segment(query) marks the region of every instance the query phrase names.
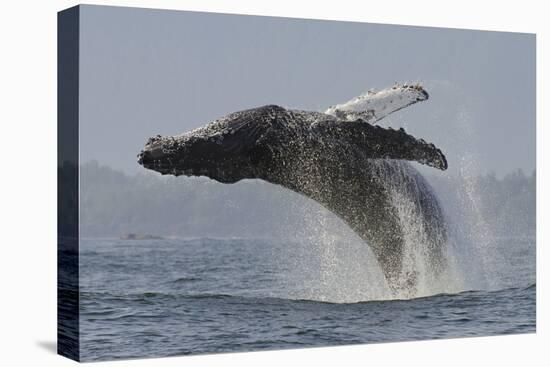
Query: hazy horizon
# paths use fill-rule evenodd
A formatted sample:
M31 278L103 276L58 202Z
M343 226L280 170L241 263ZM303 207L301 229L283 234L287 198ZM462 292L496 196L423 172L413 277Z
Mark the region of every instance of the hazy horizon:
M493 171L500 177L519 168L530 174L535 168L535 35L526 34L388 25L348 22L95 6L84 5L81 12L80 103L80 159L85 162L93 159L130 174L144 169L136 163L136 156L149 136L178 134L235 111L267 104L277 104L291 108L322 111L331 105L345 101L371 88L380 89L398 82L421 82L431 95L429 100L401 111L380 122L385 126L402 127L415 136L436 144L446 155L449 162L449 173L485 173ZM422 167L423 172L438 172Z
M119 236L126 233L150 233L162 235L213 236L246 236L259 235L275 238L282 238L287 235L301 235L305 225L304 220L310 220L313 215L323 219L323 230L327 233L354 236L353 231L334 214L315 201L281 186L268 183L264 181L247 179L236 184L226 185L204 177L187 177L161 176L151 171L144 170L131 174L95 162L80 165L81 235L89 237ZM475 218L474 214L468 212L469 206L463 207L464 194L475 198L476 208L483 213L482 220L489 229L487 234L518 234L534 233L536 215L535 211L536 179L532 173L516 173L499 178L488 175L463 178L450 175L425 174L426 178L430 183L444 209L450 223L463 223L464 217Z

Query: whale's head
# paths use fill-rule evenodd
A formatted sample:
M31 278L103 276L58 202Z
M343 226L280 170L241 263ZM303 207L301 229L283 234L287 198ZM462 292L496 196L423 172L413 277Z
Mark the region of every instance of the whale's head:
M269 179L281 172L288 172L300 167L311 168L315 166L312 162L321 162L330 159L340 162L336 166L345 167L341 163L347 159L345 155L355 154L357 160L384 158L414 161L443 170L447 169L447 162L442 152L433 145L409 135L402 129L397 130L372 125L362 119L347 121L335 118L330 115L313 112L289 110L279 106L269 105L233 113L204 126L179 135L165 137L158 135L149 139L143 149L138 155L138 164L162 174L194 176L205 176L223 183L233 183L246 178L254 178Z
M162 174L194 176L205 176L224 183L233 183L245 178L256 178L260 165L268 161L270 152L264 145L259 142L270 125L266 123L262 123L261 119L250 118L248 111L242 111L227 116L202 127L190 131L180 135L170 136L162 136L158 135L150 138L138 156L138 163L144 167L158 172Z

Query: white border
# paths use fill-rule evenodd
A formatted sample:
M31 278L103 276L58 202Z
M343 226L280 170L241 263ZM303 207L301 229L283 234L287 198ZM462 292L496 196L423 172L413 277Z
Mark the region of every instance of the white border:
M0 71L0 115L2 178L0 182L2 226L0 265L2 283L0 364L8 366L15 365L73 365L72 361L59 357L50 351L56 336L56 52L56 12L76 4L72 1L51 0L47 1L3 1L0 13ZM538 189L538 277L537 281L538 301L538 335L530 335L384 344L271 352L245 353L99 363L106 366L217 366L221 364L231 366L330 365L347 364L447 366L484 365L514 366L521 365L544 365L548 360L548 317L544 311L549 309L548 295L546 287L548 255L545 246L549 239L547 227L542 226L548 218L548 196L543 188L550 187L545 162L548 157L548 130L542 122L546 120L544 100L548 101L548 74L542 67L548 65L549 31L544 2L525 0L520 2L455 0L447 1L394 0L390 1L337 1L235 0L135 1L94 1L95 4L129 6L342 20L537 33L537 133Z

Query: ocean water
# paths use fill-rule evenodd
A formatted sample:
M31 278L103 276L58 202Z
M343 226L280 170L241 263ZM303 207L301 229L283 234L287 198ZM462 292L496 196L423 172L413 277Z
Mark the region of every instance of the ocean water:
M150 240L82 239L80 246L80 305L81 359L87 361L209 353L266 350L459 337L525 333L535 332L536 311L535 258L535 239L531 237L493 239L491 250L499 254L497 262L483 262L486 273L472 275L467 262L456 255L452 277L441 281L445 284L420 291L414 298L404 299L390 293L367 245L359 241L310 239L302 241L258 239L213 239L209 238Z

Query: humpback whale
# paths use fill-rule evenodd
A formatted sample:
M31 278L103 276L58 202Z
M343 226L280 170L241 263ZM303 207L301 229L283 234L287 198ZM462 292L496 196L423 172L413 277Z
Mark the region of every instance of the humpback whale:
M370 246L391 289L397 291L405 289L414 292L417 274L403 265L406 230L403 225L404 216L413 216L418 230L422 232L423 248L427 256L430 272L439 274L445 265L443 253L446 237L444 216L436 197L427 181L408 161L414 161L442 170L447 169L447 162L443 153L435 145L407 134L404 129L384 128L377 123L390 114L415 103L427 100L430 95L419 85L397 85L377 92L370 91L342 104L333 106L322 112L289 109L276 105L269 105L232 113L196 129L174 136L157 136L150 138L138 156L138 163L149 169L168 175L205 176L222 183L234 183L244 179L259 179L285 187L314 200L342 219L362 239ZM408 214L400 213L395 197L403 198L410 203Z

